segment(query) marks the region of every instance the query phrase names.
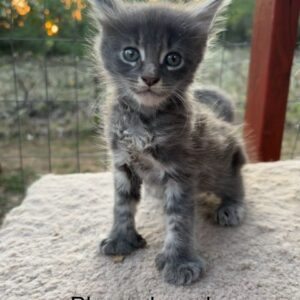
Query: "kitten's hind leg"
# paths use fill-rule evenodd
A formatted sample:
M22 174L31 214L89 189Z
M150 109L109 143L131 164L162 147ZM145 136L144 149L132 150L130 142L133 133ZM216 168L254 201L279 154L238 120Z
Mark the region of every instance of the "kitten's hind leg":
M239 148L232 156L229 173L220 185L221 189L219 195L222 199L221 203L216 210L215 215L215 221L222 226L236 226L240 224L244 217L244 187L243 180L241 172L241 168L245 162L245 157L243 151Z
M146 242L140 234L138 234L135 228L135 221L134 219L136 210L136 206L140 199L141 180L127 165L123 165L115 168L114 176L115 190L114 221L111 231L108 237L101 242L100 247L101 252L106 255L127 255L135 250L146 246Z

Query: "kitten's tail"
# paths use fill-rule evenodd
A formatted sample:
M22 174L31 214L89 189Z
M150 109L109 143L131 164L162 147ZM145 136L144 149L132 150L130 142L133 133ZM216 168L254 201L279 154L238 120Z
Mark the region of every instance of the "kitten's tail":
M194 90L194 96L197 100L206 105L214 112L217 117L221 119L230 123L234 122L234 106L232 102L228 96L222 91L219 90L215 88L199 88Z

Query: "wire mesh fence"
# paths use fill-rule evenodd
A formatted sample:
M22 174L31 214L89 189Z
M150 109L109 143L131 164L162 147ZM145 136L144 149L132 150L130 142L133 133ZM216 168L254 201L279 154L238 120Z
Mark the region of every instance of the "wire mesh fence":
M299 42L296 48L291 75L291 79L289 93L289 97L286 116L285 127L284 135L282 145L281 159L300 159L300 96L300 61Z
M97 99L101 98L102 86L98 78L92 75L88 55L77 51L78 47L83 50L86 41L78 32L78 21L74 20L73 29L68 36L59 37L48 35L46 30L41 37L31 37L30 32L25 36L15 36L14 31L17 22L11 17L9 30L10 34L4 37L0 36L0 48L9 46L9 50L0 56L0 216L0 220L4 213L20 201L29 183L43 174L50 173L98 172L108 169L107 155L99 145L100 141L97 137L97 126L101 117L101 111L97 110ZM225 33L212 58L207 63L200 75L203 84L217 85L224 89L233 96L236 104L238 121L242 123L247 84L250 45L248 41L236 42L231 41ZM296 52L291 84L282 154L282 159L300 157L300 52ZM61 55L54 55L52 49L56 47L69 49L67 54ZM43 26L48 22L44 14L38 26ZM38 54L28 51L31 47L39 49ZM43 1L43 10L47 10L47 1Z

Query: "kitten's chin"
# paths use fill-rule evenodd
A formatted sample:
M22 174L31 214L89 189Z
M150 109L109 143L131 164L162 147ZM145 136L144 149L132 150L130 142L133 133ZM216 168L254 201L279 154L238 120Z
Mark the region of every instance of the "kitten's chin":
M166 97L165 95L159 95L150 91L145 91L147 92L135 93L134 92L134 96L137 102L141 105L148 107L158 107L161 103L165 101Z

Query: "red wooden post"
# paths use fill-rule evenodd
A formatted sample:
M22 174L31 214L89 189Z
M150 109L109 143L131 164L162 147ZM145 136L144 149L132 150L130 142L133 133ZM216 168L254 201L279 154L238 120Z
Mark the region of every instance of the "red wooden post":
M297 29L300 7L300 0L256 0L251 56L245 119L244 135L248 146L250 159L257 161L272 161L280 159L281 146L283 134L287 101L288 97L289 83L294 51L296 43Z

